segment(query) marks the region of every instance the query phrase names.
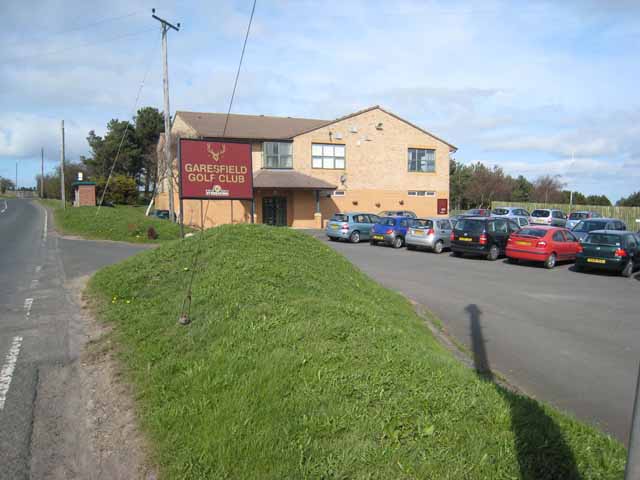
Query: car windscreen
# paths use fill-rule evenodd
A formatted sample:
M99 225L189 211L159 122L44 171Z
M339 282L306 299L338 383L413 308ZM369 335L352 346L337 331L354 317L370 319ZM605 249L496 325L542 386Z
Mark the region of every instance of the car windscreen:
M584 243L588 244L592 244L614 246L620 246L622 238L622 236L617 235L613 234L599 233L591 233L585 238Z
M334 214L332 218L331 217L331 221L340 222L347 222L350 220L349 219L348 215L344 214Z
M467 210L466 215L481 216L485 215L485 213L486 211L482 209L472 209L468 211Z
M589 232L595 230L601 230L606 228L607 221L587 220L583 220L578 223L572 231L579 232Z
M467 219L461 219L456 223L455 230L461 230L468 233L480 233L484 231L485 226L485 222L481 220Z
M378 223L379 224L385 226L395 226L396 218L386 217L385 218L381 218Z
M582 219L589 218L589 214L585 212L574 212L569 215L569 219L572 220L578 220Z
M515 235L520 236L529 236L541 238L545 236L547 230L528 228L524 228L516 232Z
M495 208L497 209L493 209L492 212L495 215L501 216L503 215L507 215L509 214L509 210L508 209L500 208Z
M431 220L425 219L415 219L411 222L413 227L422 228L431 228L433 227L433 223Z
M544 218L550 216L550 211L548 210L535 209L531 214L532 217Z

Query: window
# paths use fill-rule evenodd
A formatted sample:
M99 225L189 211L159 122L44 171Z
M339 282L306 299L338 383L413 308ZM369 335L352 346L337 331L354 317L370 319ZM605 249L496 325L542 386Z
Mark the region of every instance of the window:
M428 196L435 196L435 191L408 191L408 195L411 196L423 196L421 197Z
M272 169L289 169L293 168L292 161L292 144L284 142L263 142L263 168Z
M316 169L345 169L345 145L319 144L314 143L312 146L312 167Z
M528 220L525 218L518 218L518 222L520 226L524 226L529 224Z
M552 240L558 242L563 242L565 241L564 236L563 236L561 231L556 231L553 235Z
M496 220L495 223L495 231L499 233L506 233L508 232L507 223L505 220Z
M339 191L337 190L333 192L332 195L337 197L338 196L345 196L345 191Z
M520 228L519 224L512 220L509 220L507 223L508 229L510 233L512 233L518 231Z
M563 232L564 234L567 242L578 242L578 239L569 231L565 231Z
M368 223L367 218L365 218L365 215L356 215L354 218L355 223L359 223L360 224L364 223Z
M435 149L428 149L408 148L408 172L435 172Z

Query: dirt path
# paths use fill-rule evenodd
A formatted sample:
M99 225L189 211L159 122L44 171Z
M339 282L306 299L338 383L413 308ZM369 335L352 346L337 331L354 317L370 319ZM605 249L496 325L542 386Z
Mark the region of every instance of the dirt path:
M75 280L66 288L78 308L78 318L72 319L74 334L70 342L80 342L80 356L69 363L39 369L31 447L31 479L156 479L155 471L147 464L145 442L136 425L134 405L131 392L120 377L116 360L112 357L107 329L95 321L80 294L88 279L85 275Z

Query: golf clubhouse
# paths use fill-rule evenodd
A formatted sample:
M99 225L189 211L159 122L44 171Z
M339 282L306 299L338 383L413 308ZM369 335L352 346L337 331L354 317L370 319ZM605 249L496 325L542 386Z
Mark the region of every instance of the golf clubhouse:
M378 105L334 120L231 114L216 113L176 112L171 127L174 180L174 202L176 213L180 212L177 176L178 168L178 139L195 139L216 142L241 142L250 144L253 175L253 200L183 200L183 220L187 225L200 226L202 218L206 227L230 223L248 223L253 222L302 228L322 228L333 213L353 211L375 213L386 210L412 210L419 216L447 216L449 207L449 160L456 147ZM166 178L159 186L155 201L156 209L168 209L168 182ZM164 139L162 135L158 145L158 157L163 159Z

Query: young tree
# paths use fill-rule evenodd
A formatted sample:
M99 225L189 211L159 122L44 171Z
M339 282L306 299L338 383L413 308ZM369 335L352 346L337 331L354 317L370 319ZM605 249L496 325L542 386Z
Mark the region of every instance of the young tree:
M638 191L631 194L627 197L623 197L619 201L615 204L619 206L636 207L640 207L640 191Z
M450 200L452 209L459 210L467 207L466 193L472 174L472 168L454 160L450 160Z
M537 178L534 182L533 200L537 202L552 203L559 203L563 201L563 195L562 190L565 184L560 181L559 176L544 175Z
M145 189L145 194L149 194L150 188L155 190L155 185L157 181L157 153L156 148L160 134L164 131L164 123L162 114L156 108L150 107L145 107L138 110L137 114L134 118L135 130L136 137L142 156L142 168L140 174L143 178L143 182Z
M103 137L96 135L94 130L90 131L87 139L92 153L89 158L82 157L83 162L88 168L92 177L107 177L113 168L114 173L124 174L139 179L142 166L142 159L141 150L137 140L133 125L129 122L112 119L107 125L107 134ZM114 166L117 157L117 162Z
M479 162L472 166L472 176L467 187L466 195L474 206L481 207L490 207L493 200L508 200L511 193L509 178L505 176L503 171L500 167L495 166L491 169Z
M8 179L1 176L0 177L0 194L4 194L7 190L14 190L15 186L14 182Z

